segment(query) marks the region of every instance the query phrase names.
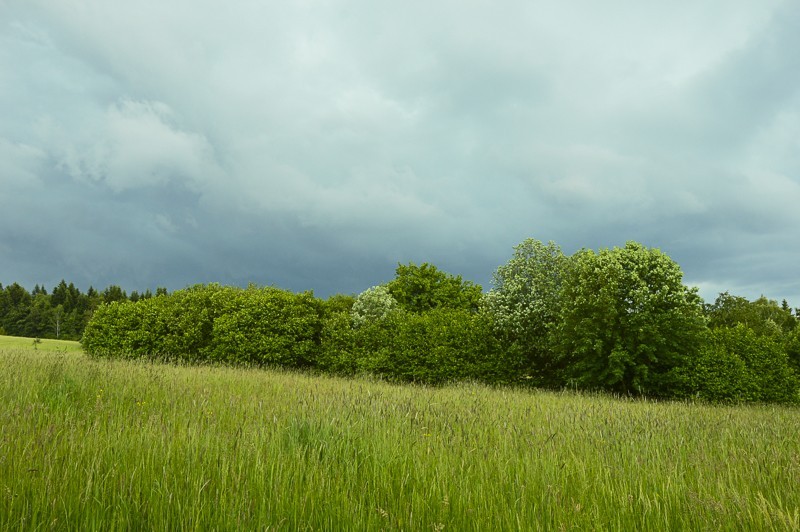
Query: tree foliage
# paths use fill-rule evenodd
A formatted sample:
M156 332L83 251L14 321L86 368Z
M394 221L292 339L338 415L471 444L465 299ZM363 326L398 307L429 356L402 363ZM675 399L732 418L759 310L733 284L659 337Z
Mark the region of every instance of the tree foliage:
M797 320L786 302L782 305L763 296L752 302L743 297L731 295L729 292L720 293L714 303L705 306L705 311L709 319L710 328L731 327L742 325L750 329L758 335L776 337L791 333L797 326Z
M461 276L454 276L440 270L432 264L424 263L418 266L413 263L406 265L398 264L395 277L386 286L390 294L397 302L400 308L412 312L424 312L438 308L462 309L472 311L477 311L482 297L482 288L469 281L463 280Z
M561 316L558 331L568 381L584 388L608 390L613 392L668 396L675 392L676 385L674 369L683 365L695 355L703 339L704 324L700 299L695 290L683 285L681 268L666 255L656 249L647 248L635 242L628 242L624 248L603 249L598 252L583 250L573 256L566 271L562 289Z
M796 403L800 401L798 377L778 339L768 335L762 335L741 323L731 327L718 327L709 331L707 341L703 343L697 357L690 359L681 371L687 395L713 402L763 402Z
M532 384L556 386L560 383L557 374L558 362L554 346L557 340L554 336L561 315L561 292L564 273L567 263L567 258L556 244L551 242L546 245L536 239L528 239L514 248L514 254L508 262L497 269L492 277L493 287L486 295L484 302L486 309L494 316L496 331L513 357L521 375L532 380Z
M67 284L63 279L49 294L45 288L37 284L30 293L16 282L4 287L0 284L0 325L8 335L46 338L79 339L94 309L103 301L92 287L85 295L71 283Z
M352 322L355 327L360 327L364 325L385 319L392 313L398 310L398 303L391 294L386 286L379 285L370 288L358 295L353 304L350 311Z
M366 322L352 328L345 314L328 319L323 330L320 363L323 370L346 375L369 373L394 381L434 384L464 380L472 380L495 383L508 382L511 378L508 364L494 335L492 320L490 314L473 312L463 309L437 308L419 313L400 310L388 314L382 318Z
M272 287L259 288L251 286L246 289L209 284L193 286L170 295L125 302L116 301L99 307L83 335L82 344L85 351L92 356L113 356L190 361L208 361L242 365L277 365L287 367L300 367L313 365L321 329L321 303L310 293L295 294Z
M295 368L312 366L315 362L321 329L322 304L309 292L296 294L273 287L259 288L252 286L245 290L229 289L214 296L211 311L214 315L209 349L211 360L239 364L269 365Z

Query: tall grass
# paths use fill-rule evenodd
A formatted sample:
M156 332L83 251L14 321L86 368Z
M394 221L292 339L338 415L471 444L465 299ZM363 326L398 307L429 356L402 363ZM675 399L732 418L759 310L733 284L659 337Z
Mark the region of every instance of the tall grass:
M90 360L79 354L12 349L0 353L0 529L83 530L150 529L175 530L543 530L550 529L645 530L724 529L745 530L800 529L800 442L800 411L781 407L723 407L624 400L595 396L506 390L467 385L434 389L279 372L203 367L175 367L123 361Z

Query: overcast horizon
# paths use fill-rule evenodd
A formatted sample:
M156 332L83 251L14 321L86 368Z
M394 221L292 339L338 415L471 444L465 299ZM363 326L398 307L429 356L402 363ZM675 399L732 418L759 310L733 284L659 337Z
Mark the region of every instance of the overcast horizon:
M319 294L356 293L392 279L397 263L426 262L489 288L492 272L512 256L513 247L529 237L558 243L566 252L624 245L630 239L661 249L681 265L688 285L697 286L708 302L724 291L754 299L762 295L800 307L800 4L790 1L680 1L662 5L632 1L434 1L393 4L344 0L280 2L207 1L0 0L0 283L53 288L62 278L83 289L120 285L129 292L166 287L173 290L197 283L266 284Z

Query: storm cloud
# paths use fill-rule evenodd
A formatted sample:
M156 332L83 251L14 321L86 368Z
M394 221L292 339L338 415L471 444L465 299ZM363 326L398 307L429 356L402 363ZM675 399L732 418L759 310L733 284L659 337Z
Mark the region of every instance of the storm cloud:
M324 295L357 292L390 279L398 262L429 262L487 287L493 270L510 258L513 246L528 237L559 242L566 251L621 245L632 239L663 250L682 264L687 280L709 300L724 290L750 297L767 296L800 305L800 35L800 7L792 1L679 1L657 7L634 1L407 2L394 4L344 0L280 2L212 1L0 0L0 281L53 287L62 277L83 287L119 284L129 290L209 282L270 284Z

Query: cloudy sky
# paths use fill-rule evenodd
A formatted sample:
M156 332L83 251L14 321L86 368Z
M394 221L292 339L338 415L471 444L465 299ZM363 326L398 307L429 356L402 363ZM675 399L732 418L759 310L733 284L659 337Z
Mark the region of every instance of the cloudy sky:
M272 284L293 290L313 289L316 294L355 293L392 278L397 262L428 262L488 287L492 271L511 257L513 246L528 237L559 243L565 251L616 246L632 239L663 250L682 265L686 280L710 300L723 290L753 298L762 294L800 306L800 5L794 0L683 0L656 3L637 0L437 0L394 2L363 0L303 0L279 2L244 0L0 0L0 282L52 287L63 277L83 289L118 284L130 291L164 286L175 289L199 282Z

